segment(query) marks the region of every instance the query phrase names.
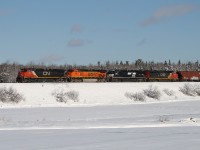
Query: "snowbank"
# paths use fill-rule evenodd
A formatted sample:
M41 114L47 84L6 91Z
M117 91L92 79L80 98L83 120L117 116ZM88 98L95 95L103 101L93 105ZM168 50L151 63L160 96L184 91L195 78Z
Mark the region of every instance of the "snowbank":
M1 108L16 107L14 108L21 107L60 107L83 106L107 105L118 105L137 104L150 103L171 102L189 100L200 100L200 96L186 96L178 90L186 83L182 82L164 82L142 83L138 83L132 82L130 83L22 83L1 83L0 88L4 87L8 88L11 87L15 89L24 96L25 100L17 104L11 104L13 103L8 104L0 102ZM157 100L147 97L145 102L137 102L130 99L125 96L126 92L134 93L135 92L141 92L145 89L148 89L150 85L155 86L160 90L161 94L161 99ZM74 91L78 92L78 102L73 102L75 101L70 100L65 103L56 102L56 98L51 94L59 91ZM162 90L167 89L174 91L174 96L169 96ZM198 83L189 83L192 84L200 84Z

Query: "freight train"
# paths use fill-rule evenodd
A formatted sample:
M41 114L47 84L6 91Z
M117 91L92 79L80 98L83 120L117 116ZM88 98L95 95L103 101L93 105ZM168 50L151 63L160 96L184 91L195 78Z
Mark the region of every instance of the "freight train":
M30 68L26 69L21 69L18 73L18 75L16 79L16 82L23 82L21 83L28 82L83 82L84 80L93 79L98 82L150 82L167 81L165 82L172 81L200 81L200 71L176 71L178 72L171 71L155 70L157 71L143 70L94 70L72 69L67 70L63 69L41 69Z

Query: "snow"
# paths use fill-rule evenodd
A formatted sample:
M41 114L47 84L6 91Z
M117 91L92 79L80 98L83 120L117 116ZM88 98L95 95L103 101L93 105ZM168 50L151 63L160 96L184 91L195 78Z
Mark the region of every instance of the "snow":
M17 104L11 104L0 103L0 149L53 149L57 149L78 150L82 149L93 150L112 149L119 150L123 149L130 150L134 149L151 150L159 149L168 150L175 150L179 149L184 150L190 149L195 150L199 149L200 143L200 96L187 96L181 93L178 89L186 83L182 82L155 82L153 83L25 83L21 84L17 83L8 84L4 83L0 84L0 87L11 87L15 89L24 96L25 100ZM157 86L162 95L160 99L156 100L148 97L145 102L140 102L134 101L125 97L125 92L141 92L149 87L150 85ZM52 93L56 91L76 91L79 93L78 102L70 100L66 103L57 102ZM162 90L167 88L174 91L175 95L171 96L166 95ZM189 84L200 84L195 82Z
M170 82L140 83L131 83L39 83L7 84L0 84L0 87L8 87L6 88L12 87L24 96L25 100L18 104L10 104L0 103L1 108L15 107L13 108L30 107L61 107L84 106L108 105L123 105L139 103L141 102L135 102L125 97L125 93L128 92L132 93L137 92L141 92L145 89L148 89L150 85L156 86L162 92L162 96L159 101L154 99L148 98L145 103L155 103L180 101L189 100L187 99L194 100L198 100L200 97L193 97L187 96L183 94L179 91L180 86L181 88L186 83ZM63 91L77 91L79 94L79 102L74 102L69 100L67 103L58 103L52 93L56 91ZM162 91L166 88L175 92L175 96L169 96ZM198 84L196 83L189 83L192 84Z

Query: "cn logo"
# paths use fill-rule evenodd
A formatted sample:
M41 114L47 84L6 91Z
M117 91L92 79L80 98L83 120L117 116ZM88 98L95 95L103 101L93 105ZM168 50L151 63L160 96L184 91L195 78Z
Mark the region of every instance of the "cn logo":
M44 71L43 74L45 76L50 76L50 72Z
M167 75L164 73L160 73L161 78L162 77L165 77Z

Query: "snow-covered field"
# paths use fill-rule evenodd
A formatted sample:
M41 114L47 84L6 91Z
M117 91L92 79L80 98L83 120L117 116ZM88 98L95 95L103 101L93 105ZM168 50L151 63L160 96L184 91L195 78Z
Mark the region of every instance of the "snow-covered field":
M200 96L186 96L178 90L186 83L169 82L163 83L158 83L52 83L0 84L0 87L11 87L15 89L24 96L24 101L17 104L7 104L0 102L0 149L34 149L39 149L88 150L131 150L135 149L150 150L160 149L165 150L175 150L179 149L184 150L199 150L200 144ZM141 92L145 89L148 89L150 85L157 86L161 93L161 98L158 100L147 97L145 102L134 101L126 97L125 93ZM69 100L65 103L58 102L52 93L60 91L74 91L78 93L78 101ZM174 96L169 96L162 90L166 88L174 92ZM195 85L200 83L190 83Z

